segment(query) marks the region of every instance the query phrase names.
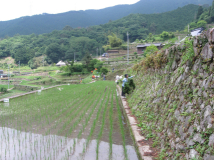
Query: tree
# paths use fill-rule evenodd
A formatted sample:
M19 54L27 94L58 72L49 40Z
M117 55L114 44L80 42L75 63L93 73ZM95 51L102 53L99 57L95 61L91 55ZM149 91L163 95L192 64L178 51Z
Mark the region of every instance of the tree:
M75 54L75 59L77 60L81 60L85 55L90 53L90 54L94 53L95 55L95 51L98 46L97 42L93 39L91 39L87 37L74 37L76 38L71 38L69 44L69 48L66 52L65 55L65 59L74 60L74 52Z
M211 18L214 18L214 0L213 0L210 13Z
M150 25L150 30L153 31L151 32L155 34L157 26L155 23L153 23Z
M198 25L194 22L192 22L189 24L191 29L198 27L196 26Z
M160 33L160 37L164 39L165 40L169 38L169 33L165 31L163 31L161 35Z
M64 54L61 49L60 45L56 43L53 43L49 45L46 50L46 55L51 59L53 63L56 63L60 60L64 58Z
M32 58L34 57L34 50L28 47L22 46L21 46L14 51L15 52L13 56L14 59L15 57L15 61L17 65L20 60L23 64L28 64L28 61Z
M95 66L98 61L97 59L93 59L91 60L90 61L88 67L89 71L91 71L95 69Z
M150 32L148 36L149 40L152 40L153 38L153 34L151 33Z
M108 36L110 46L113 47L118 47L122 45L122 40L115 35L117 34L112 33L112 34Z
M198 20L197 27L204 27L205 29L207 22L204 20L200 20L199 22Z
M64 30L71 31L73 28L71 26L67 25L62 29Z
M90 69L90 65L89 67L90 62L92 59L92 58L88 53L83 57L82 61L84 61L84 63L88 71L92 71Z
M104 67L102 67L100 71L102 73L106 75L108 73L108 69Z
M153 52L158 51L158 49L154 44L152 44L146 48L146 52L149 53L155 53Z
M36 58L32 58L34 59L29 60L28 64L31 69L37 69L38 66L39 68L39 65L36 60Z
M197 16L196 14L196 19L199 19L201 14L203 13L203 9L201 5L198 9Z
M97 62L94 66L94 68L97 68L97 70L99 73L102 67L104 62L98 61Z

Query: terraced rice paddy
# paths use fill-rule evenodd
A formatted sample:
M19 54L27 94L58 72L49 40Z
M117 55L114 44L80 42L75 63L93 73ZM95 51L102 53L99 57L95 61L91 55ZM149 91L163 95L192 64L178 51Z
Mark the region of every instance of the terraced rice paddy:
M10 100L9 106L1 102L0 107L0 159L13 160L59 160L64 159L77 160L81 159L90 160L109 160L107 159L120 160L127 159L134 160L138 159L130 133L125 119L120 108L119 97L117 97L116 87L114 83L105 81L107 82L98 82L90 84L63 86L22 97Z

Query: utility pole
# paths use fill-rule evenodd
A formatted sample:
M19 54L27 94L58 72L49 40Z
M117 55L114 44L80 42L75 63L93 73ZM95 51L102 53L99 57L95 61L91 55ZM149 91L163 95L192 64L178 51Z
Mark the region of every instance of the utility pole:
M189 31L189 24L188 26L188 33Z
M98 47L96 50L97 54L97 59L98 57Z
M8 90L9 88L9 63L8 65Z
M101 47L100 49L100 61L101 59Z
M129 35L127 31L127 62L129 65Z
M74 63L75 61L75 51L74 53Z
M43 56L43 68L44 66L44 54Z
M20 60L19 62L19 75L20 73Z

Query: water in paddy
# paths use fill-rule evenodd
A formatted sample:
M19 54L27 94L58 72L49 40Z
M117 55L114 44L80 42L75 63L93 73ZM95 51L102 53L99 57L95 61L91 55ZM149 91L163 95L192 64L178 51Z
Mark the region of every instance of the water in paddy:
M115 160L125 160L123 159L137 160L138 158L132 139L130 135L126 120L123 115L119 116L118 104L114 87L108 89L107 91L104 85L104 93L101 92L90 94L94 91L89 87L79 85L78 91L82 93L82 90L86 90L87 94L75 94L71 92L73 86L64 86L62 90L55 89L44 92L40 95L35 94L12 100L10 100L10 105L0 104L0 160L38 160L48 159L51 160L59 160L63 159L68 160L106 160L110 159ZM73 99L68 100L69 96L73 96ZM56 100L60 97L62 101ZM97 98L91 98L95 96ZM51 99L47 97L52 97Z

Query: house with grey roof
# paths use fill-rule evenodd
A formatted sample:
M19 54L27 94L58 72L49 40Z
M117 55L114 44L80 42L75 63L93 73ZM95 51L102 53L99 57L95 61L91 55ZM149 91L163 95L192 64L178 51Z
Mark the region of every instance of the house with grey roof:
M148 46L152 45L152 44L156 46L160 51L161 47L162 49L164 45L161 43L151 43L153 44L146 43L148 44L138 45L137 46L137 53L140 54L144 53L144 52Z
M61 67L62 66L66 66L66 63L62 61L60 61L55 65Z

